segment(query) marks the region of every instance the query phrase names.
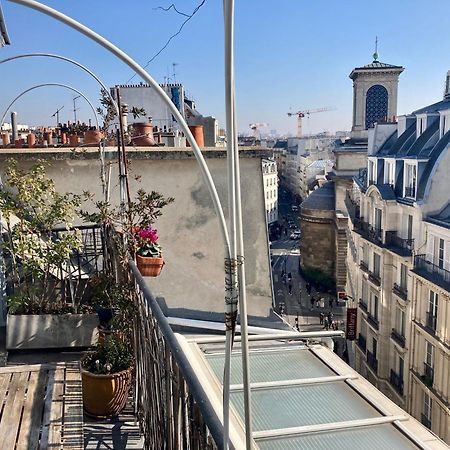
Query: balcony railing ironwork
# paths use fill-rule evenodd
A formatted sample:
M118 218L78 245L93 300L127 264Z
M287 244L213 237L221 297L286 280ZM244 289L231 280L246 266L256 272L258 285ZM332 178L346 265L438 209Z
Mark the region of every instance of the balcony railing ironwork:
M404 257L411 256L414 246L414 239L404 239L399 237L397 231L386 231L385 236L385 247L399 255Z
M427 260L425 254L415 256L414 267L414 272L445 289L450 291L450 271L447 270Z
M367 362L368 364L374 371L376 373L378 369L378 361L375 355L368 350L367 351L366 355L367 357Z
M359 300L359 305L362 310L366 312L368 311L368 306L366 302L361 298Z
M431 332L433 335L436 331L437 321L437 316L431 313L432 312L427 312L426 315L426 326L427 330Z
M415 198L416 194L416 190L415 186L406 186L405 189L405 197L414 198Z
M434 376L434 368L428 364L424 362L424 372L421 378L424 384L428 386L428 387L432 387L433 386Z
M357 343L360 348L365 352L366 350L366 337L360 334L358 336Z
M354 224L354 230L364 238L369 241L379 246L383 246L382 238L383 232L381 228L374 227L367 222L362 219L357 219L355 218L353 222Z
M392 291L399 297L406 301L407 299L407 291L406 287L401 286L396 283L394 283Z
M398 393L402 396L403 396L403 392L404 384L403 378L392 369L390 371L390 382L391 384Z
M345 203L349 216L352 220L361 218L360 217L360 206L358 201L354 198L353 197L349 191L347 191L345 201Z
M380 286L381 284L381 279L379 274L376 274L372 272L369 272L369 281L370 281L377 286Z
M379 323L378 319L374 317L374 316L369 313L367 315L367 321L371 326L377 330L379 329Z
M421 416L421 423L426 427L429 429L431 429L431 419L425 415L423 413Z
M394 328L393 327L391 334L391 338L402 347L404 348L405 346L405 336Z

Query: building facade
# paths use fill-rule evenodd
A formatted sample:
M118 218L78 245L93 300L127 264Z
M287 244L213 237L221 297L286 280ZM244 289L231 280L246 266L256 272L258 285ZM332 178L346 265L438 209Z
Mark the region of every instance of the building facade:
M354 178L354 186L346 193L347 210L351 219L347 265L347 290L358 309L358 338L354 344L356 369L387 395L448 443L450 439L449 379L450 375L450 181L448 174L450 163L450 107L449 76L447 76L447 88L444 100L398 118L398 124L380 123L369 131L367 171Z
M278 221L278 183L277 164L274 159L264 159L262 162L262 166L264 194L267 223L269 225Z

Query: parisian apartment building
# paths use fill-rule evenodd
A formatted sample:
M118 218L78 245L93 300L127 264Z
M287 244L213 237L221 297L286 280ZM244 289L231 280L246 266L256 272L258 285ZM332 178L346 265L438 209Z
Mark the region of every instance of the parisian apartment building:
M263 159L262 162L263 183L264 191L265 205L267 221L268 225L272 224L278 221L278 181L277 164L275 160L271 158L272 159Z
M357 339L354 343L356 369L390 398L420 421L446 442L450 443L450 227L450 71L447 75L444 99L404 116L398 117L397 123L377 123L369 129L367 167L354 180L353 187L347 191L346 203L350 219L347 261L347 290L358 310L357 323Z

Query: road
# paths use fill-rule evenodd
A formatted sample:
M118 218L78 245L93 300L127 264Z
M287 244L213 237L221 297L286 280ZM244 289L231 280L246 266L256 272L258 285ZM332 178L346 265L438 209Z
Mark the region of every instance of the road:
M300 256L299 245L299 240L293 240L289 239L292 230L284 231L288 227L287 220L288 215L298 224L298 213L291 210L291 205L286 195L279 196L279 223L284 227L280 239L272 241L271 246L273 278L276 312L283 310L283 318L293 326L298 322L300 330L309 331L324 329L320 324L319 313L326 315L331 311L333 315L333 320L340 322L339 328L343 330L344 312L343 307L337 307L334 298L330 294L318 291L313 286L310 296L307 292L306 283L299 271ZM323 307L317 307L315 303L311 304L311 297L317 299L324 298ZM333 304L330 308L330 300L334 300ZM292 278L289 280L289 273Z

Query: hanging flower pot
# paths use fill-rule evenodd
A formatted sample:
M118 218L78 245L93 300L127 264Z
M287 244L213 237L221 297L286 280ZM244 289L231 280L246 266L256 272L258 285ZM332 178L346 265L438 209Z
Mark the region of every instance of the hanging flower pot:
M164 260L162 255L159 257L139 256L141 255L137 254L136 259L137 266L142 276L151 277L155 277L159 276L162 270L164 264Z

